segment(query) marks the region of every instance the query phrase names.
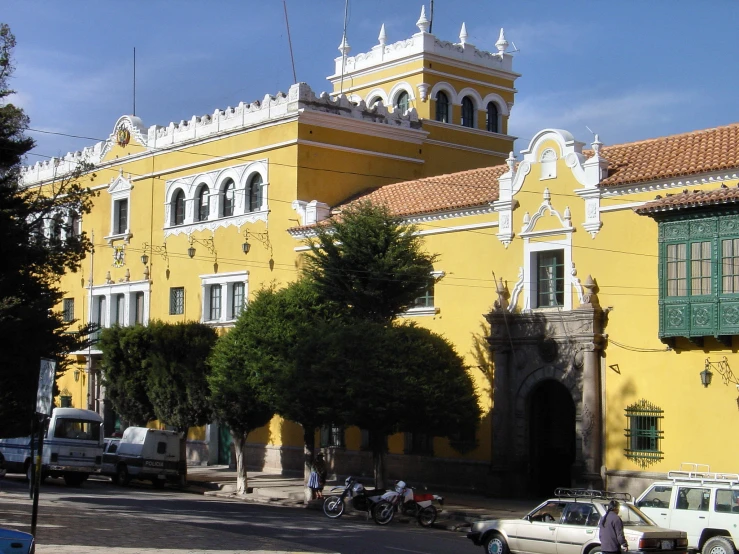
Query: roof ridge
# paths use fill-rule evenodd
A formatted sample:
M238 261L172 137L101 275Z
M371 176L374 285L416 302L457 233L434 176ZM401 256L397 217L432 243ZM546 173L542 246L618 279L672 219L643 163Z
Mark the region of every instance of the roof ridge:
M720 126L704 129L698 129L681 133L650 138L632 142L620 143L602 146L602 151L610 148L636 145L654 142L666 139L684 137L690 135L706 134L707 133L735 127L739 127L739 122L735 122L727 125Z

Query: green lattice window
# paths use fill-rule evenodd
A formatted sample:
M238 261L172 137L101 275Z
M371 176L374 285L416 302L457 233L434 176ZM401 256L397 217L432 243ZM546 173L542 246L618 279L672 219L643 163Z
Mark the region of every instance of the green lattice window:
M728 344L732 335L739 335L739 214L720 212L686 214L666 216L659 222L660 252L660 337L664 339L675 337L684 337L699 342L704 337L713 336Z
M661 426L664 410L643 399L625 409L627 427L625 428L626 444L625 453L627 458L636 462L640 467L644 468L664 458L661 446L663 436Z

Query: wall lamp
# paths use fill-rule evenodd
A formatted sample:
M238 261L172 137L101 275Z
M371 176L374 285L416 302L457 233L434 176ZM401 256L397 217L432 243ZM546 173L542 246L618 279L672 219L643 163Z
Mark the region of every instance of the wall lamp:
M161 246L156 245L152 245L147 242L143 243L143 249L144 253L142 254L141 259L142 264L147 265L149 261L149 257L147 252L154 254L161 255L164 260L168 263L168 254L167 250L166 243Z
M78 382L80 377L80 373L81 373L79 369L75 369L73 374L74 376L74 381L77 382Z
M712 369L716 371L721 377L725 386L733 382L739 390L739 381L732 371L729 365L728 359L724 355L723 359L716 361L705 360L704 368L702 372L700 372L701 382L705 388L711 384L713 375Z
M191 259L196 255L196 250L194 246L195 243L202 245L207 249L210 254L216 255L214 239L212 236L206 239L200 239L189 236L189 243L190 245L186 252Z
M244 254L248 254L251 248L251 245L248 241L250 236L260 242L266 249L270 251L270 255L272 255L272 248L268 232L260 233L251 232L250 234L248 230L245 230L244 235L244 242L242 245L242 250Z

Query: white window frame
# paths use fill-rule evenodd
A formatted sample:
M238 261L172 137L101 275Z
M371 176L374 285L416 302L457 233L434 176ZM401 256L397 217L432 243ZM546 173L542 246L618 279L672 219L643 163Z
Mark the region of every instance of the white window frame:
M249 271L238 271L219 274L200 275L202 292L201 297L202 301L201 312L201 322L211 325L222 326L232 326L239 314L233 314L233 298L234 284L239 283L243 283L244 287L244 304L242 310L246 308L248 295L248 285ZM210 287L214 285L221 285L221 310L220 317L216 320L210 320Z
M143 324L147 325L149 320L150 284L148 280L132 282L116 283L92 287L90 294L91 298L90 305L89 322L97 323L103 328L109 328L113 323L114 314L113 310L118 307L112 305L118 294L124 294L124 307L123 326L135 326L136 292L144 292L144 303ZM105 313L101 315L101 321L98 321L96 315L99 297L106 297Z
M400 315L402 317L429 316L434 316L440 312L440 308L436 304L436 289L434 292L434 306L410 308ZM445 275L445 271L435 271L437 270L431 272L430 276L435 280L435 282Z
M563 239L532 242L527 239L525 243L524 274L527 281L524 286L524 309L534 311L568 310L572 310L572 284L570 267L572 267L571 244L571 233L567 233ZM562 250L564 262L564 302L562 306L556 307L537 307L538 290L537 259L539 252Z
M108 189L111 200L110 207L110 234L104 238L111 244L117 240L129 241L131 237L132 205L130 197L133 186L130 180L123 177L122 172L111 184ZM116 213L116 202L127 201L127 212L126 229L120 232L116 229L117 220Z

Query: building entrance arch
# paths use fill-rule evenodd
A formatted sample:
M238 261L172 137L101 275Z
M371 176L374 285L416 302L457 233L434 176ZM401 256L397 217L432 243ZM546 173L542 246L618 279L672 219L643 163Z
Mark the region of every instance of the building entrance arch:
M570 487L572 483L572 467L576 460L576 412L575 405L569 389L557 380L549 379L541 382L531 390L527 399L528 441L528 454L531 477L529 484L530 494L541 497L551 496L556 487Z

